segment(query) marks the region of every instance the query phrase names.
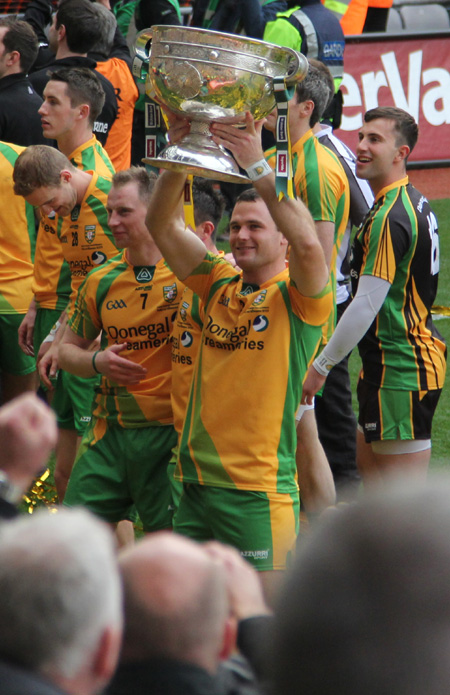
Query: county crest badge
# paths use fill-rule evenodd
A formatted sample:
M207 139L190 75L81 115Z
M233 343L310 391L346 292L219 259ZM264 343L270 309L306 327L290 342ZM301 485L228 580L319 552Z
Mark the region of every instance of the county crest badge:
M265 300L267 292L266 288L265 290L262 290L257 296L253 302L254 307L255 306L258 306L262 304Z
M169 303L173 302L177 296L177 288L176 283L171 284L173 285L167 286L163 286L163 296L165 301Z
M85 228L84 234L86 242L90 244L94 241L96 234L96 225L86 225Z

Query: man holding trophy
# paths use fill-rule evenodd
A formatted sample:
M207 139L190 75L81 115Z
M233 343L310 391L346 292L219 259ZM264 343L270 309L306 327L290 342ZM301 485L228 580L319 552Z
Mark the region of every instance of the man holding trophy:
M253 182L255 188L244 192L235 205L230 222L230 246L242 276L227 262L208 253L198 238L186 229L181 204L186 178L185 172L165 171L159 177L147 214L147 226L173 272L205 302L205 320L182 438L175 478L185 483L175 523L175 531L201 541L213 538L235 546L259 571L269 600L295 546L299 516L295 458L295 412L298 405L304 373L314 355L321 336L321 327L328 316L332 299L327 289L328 271L311 215L301 202L284 196L280 201L275 190L275 175L265 162L261 142L262 121L258 122L247 112L244 130L221 122L210 125L214 141L228 149ZM190 124L177 120L174 131L179 137ZM288 244L290 248L289 269L285 265Z

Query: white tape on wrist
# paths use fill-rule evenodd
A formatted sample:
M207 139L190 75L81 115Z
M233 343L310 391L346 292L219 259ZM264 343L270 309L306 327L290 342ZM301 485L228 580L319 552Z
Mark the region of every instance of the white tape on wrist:
M336 363L328 358L325 354L325 351L324 351L314 360L313 365L317 372L326 377L329 373L332 368Z
M246 171L249 178L253 181L257 181L271 173L272 173L272 169L268 163L265 159L261 159L261 160L250 166Z

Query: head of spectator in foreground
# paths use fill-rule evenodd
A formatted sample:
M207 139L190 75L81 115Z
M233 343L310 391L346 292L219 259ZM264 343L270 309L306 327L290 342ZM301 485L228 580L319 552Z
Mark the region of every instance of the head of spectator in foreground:
M20 73L27 73L35 61L38 54L39 46L38 39L33 29L27 22L10 17L0 18L0 79L9 74Z
M84 122L89 130L93 129L94 123L102 111L105 100L105 94L101 83L96 74L87 68L63 68L50 72L50 78L45 87L43 93L44 101L39 110L44 136L49 138L56 139L77 127Z
M74 54L84 55L91 51L102 31L101 17L90 0L61 0L53 17L53 21L49 31L49 46L57 56L61 48Z
M30 204L38 208L47 215L53 211L63 217L68 216L76 205L77 193L73 180L81 173L75 169L66 156L54 148L43 145L34 145L25 149L16 160L13 172L14 188L15 195L21 195Z
M196 234L205 244L208 250L215 250L215 244L217 228L222 218L224 207L224 200L219 190L216 189L211 181L200 177L195 177L193 182L192 191L193 196L195 229Z
M85 511L62 510L52 515L46 510L4 524L0 529L0 659L20 669L42 676L70 695L90 695L100 691L110 678L117 662L122 624L121 590L112 535L108 527Z
M325 519L300 551L279 602L274 643L274 692L286 695L311 692L315 695L437 695L450 692L450 481L446 478L413 487L406 478L388 490L384 489L355 507L349 507Z
M220 564L213 559L201 546L188 539L166 532L160 532L151 535L124 552L119 560L124 586L125 612L124 638L121 662L133 662L155 658L171 659L196 665L211 673L215 672L221 658L227 658L234 645L234 635L229 618L229 606L225 576Z

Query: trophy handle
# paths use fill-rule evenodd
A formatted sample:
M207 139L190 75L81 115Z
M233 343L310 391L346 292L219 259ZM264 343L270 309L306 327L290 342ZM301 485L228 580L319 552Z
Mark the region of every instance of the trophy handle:
M134 49L134 56L132 64L132 74L138 79L145 81L148 73L148 69L151 43L153 36L152 28L148 28L143 30L137 34Z
M303 80L307 74L308 70L308 61L305 56L296 50L284 47L284 51L289 53L291 57L288 67L288 72L284 81L288 84L294 84Z
M143 30L139 32L136 36L134 50L135 55L139 58L144 62L148 62L150 54L150 47L153 36L153 32L151 27Z

